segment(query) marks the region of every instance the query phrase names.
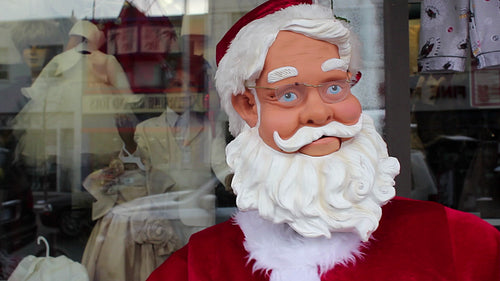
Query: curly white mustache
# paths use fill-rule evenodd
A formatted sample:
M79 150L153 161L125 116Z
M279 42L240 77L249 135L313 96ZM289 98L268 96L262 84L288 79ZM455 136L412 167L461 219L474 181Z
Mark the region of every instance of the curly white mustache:
M300 149L300 148L317 140L324 136L328 136L342 138L350 138L355 136L361 131L363 114L355 125L346 125L336 121L331 122L324 126L320 127L313 127L305 126L300 128L291 138L284 140L280 137L277 131L273 132L273 137L276 144L279 148L286 152L294 152Z

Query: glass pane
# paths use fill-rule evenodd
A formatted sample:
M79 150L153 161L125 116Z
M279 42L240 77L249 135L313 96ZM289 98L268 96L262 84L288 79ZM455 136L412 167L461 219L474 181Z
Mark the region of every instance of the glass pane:
M385 113L384 80L384 70L383 21L383 1L379 0L363 1L334 1L335 12L336 16L344 18L348 20L352 26L354 31L359 38L360 43L359 47L361 52L362 78L352 89L353 94L359 99L363 107L364 112L368 114L374 119L379 133L383 132Z
M497 65L492 64L486 67L473 42L474 30L473 20L486 16L481 13L469 13L469 1L463 1L463 7L455 9L457 17L449 18L443 15L436 19L444 28L435 28L434 16L446 7L427 6L425 0L421 3L410 3L410 81L412 113L412 150L411 154L413 182L412 197L419 199L436 201L451 207L476 214L497 226L500 218L499 169L499 155L500 151L498 126L500 118L498 94L500 89L500 73ZM479 39L485 40L483 48L487 48L489 39L494 41L494 37ZM475 15L469 20L469 14Z
M208 12L208 1L184 1L20 1L0 4L7 15L0 23L0 43L1 143L1 262L0 279L6 279L20 260L27 255L45 256L44 246L35 244L38 234L48 239L51 256L63 255L86 266L92 280L143 280L171 253L184 245L191 234L230 216L234 206L234 195L224 186L229 172L225 163L226 119L220 114L218 98L213 88L213 63L212 18Z
M232 138L228 131L227 117L222 113L214 87L215 59L215 45L236 20L265 0L188 0L99 0L58 0L54 1L21 0L0 2L1 16L0 27L0 280L7 279L18 263L28 255L45 256L46 249L43 243L37 245L37 236L44 236L48 242L51 256L63 255L84 265L92 280L142 280L174 251L183 246L192 233L229 218L235 212L235 197L229 186L231 175L225 161L225 146ZM353 91L361 101L366 111L376 118L381 132L384 118L383 87L382 0L364 1L336 2L336 15L351 21L365 47L361 49L364 65L363 78Z

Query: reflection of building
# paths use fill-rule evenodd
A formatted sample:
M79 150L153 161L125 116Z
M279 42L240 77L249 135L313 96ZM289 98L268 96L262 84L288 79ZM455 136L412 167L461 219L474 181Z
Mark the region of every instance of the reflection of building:
M148 93L157 93L162 91L171 75L172 70L169 66L168 61L168 56L173 52L178 52L177 37L172 19L167 17L148 17L131 4L127 2L125 2L117 19L102 20L97 23L102 26L107 38L106 42L102 49L115 56L123 67L127 75L130 82L132 91L139 94Z
M21 109L27 101L27 97L23 96L21 92L21 88L29 86L31 82L31 75L29 67L23 63L20 51L17 48L11 38L11 33L9 29L2 27L0 27L0 50L0 96L1 100L0 105L0 129L2 133L8 131L10 121ZM2 143L0 143L0 147L4 147Z
M182 99L179 94L189 90L194 94L197 105L194 110L199 111L207 111L209 107L219 103L210 95L209 78L209 63L205 58L205 43L208 38L206 28L206 15L199 15L164 17L148 17L131 3L125 2L117 19L108 19L96 21L97 25L102 26L107 38L106 43L101 49L109 54L113 54L123 67L134 93L144 95L144 103L135 112L139 114L139 118L142 119L161 114L165 108L164 106L154 106L155 103L169 102L172 107L172 102L177 103ZM180 84L187 85L191 89L181 89ZM163 97L163 93L168 93L167 97ZM188 85L195 85L196 89Z
M21 62L21 56L19 51L16 47L11 37L10 31L6 28L0 26L0 38L3 38L0 41L0 65L7 65L16 64ZM0 76L0 79L4 78L7 76Z

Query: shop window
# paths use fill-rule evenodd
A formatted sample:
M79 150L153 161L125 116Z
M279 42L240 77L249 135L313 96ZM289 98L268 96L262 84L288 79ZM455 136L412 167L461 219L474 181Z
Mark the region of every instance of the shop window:
M500 67L498 58L500 47L497 43L494 25L482 24L487 20L497 20L498 16L490 18L488 8L498 11L498 3L486 1L471 1L472 5L467 1L461 1L440 5L434 5L428 1L409 1L410 21L410 81L412 124L411 152L412 168L412 197L419 199L436 201L448 206L476 214L498 227L500 215L500 193L498 187L500 182L499 141L499 123Z
M50 256L63 255L84 265L91 280L142 280L174 251L183 246L192 233L229 218L235 212L235 196L230 189L231 174L225 161L225 146L232 138L228 131L227 117L222 113L214 87L215 59L215 45L226 31L244 14L264 1L189 0L185 1L109 1L38 1L25 10L25 1L0 3L0 9L8 11L0 21L0 198L0 279L7 279L17 264L28 255L45 256L45 246L36 244L38 234L47 238ZM384 114L383 85L382 1L358 1L364 4L349 2L338 8L337 15L354 22L359 34L370 48L362 49L366 72L355 90L366 110L376 118L378 127L382 131Z

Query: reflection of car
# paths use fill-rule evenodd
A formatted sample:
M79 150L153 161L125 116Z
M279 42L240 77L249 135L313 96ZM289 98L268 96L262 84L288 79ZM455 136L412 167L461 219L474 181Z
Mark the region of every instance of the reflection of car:
M0 207L0 248L9 252L13 251L35 240L36 236L36 218L33 209L33 202L31 192L27 187L19 190L14 187L6 190L3 185L0 189L1 206Z
M34 207L43 225L50 227L58 227L62 234L69 236L76 236L80 234L82 230L92 225L91 216L91 196L87 193L82 193L78 195L75 195L69 192L34 192L34 196L36 200Z
M23 173L23 169L12 164L13 157L12 150L4 147L0 147L0 251L9 253L19 249L25 246L36 239L37 232L36 217L33 211L33 199L29 184L26 179L26 177ZM2 279L4 274L8 274L8 272L2 272L3 266L0 260L0 279Z

